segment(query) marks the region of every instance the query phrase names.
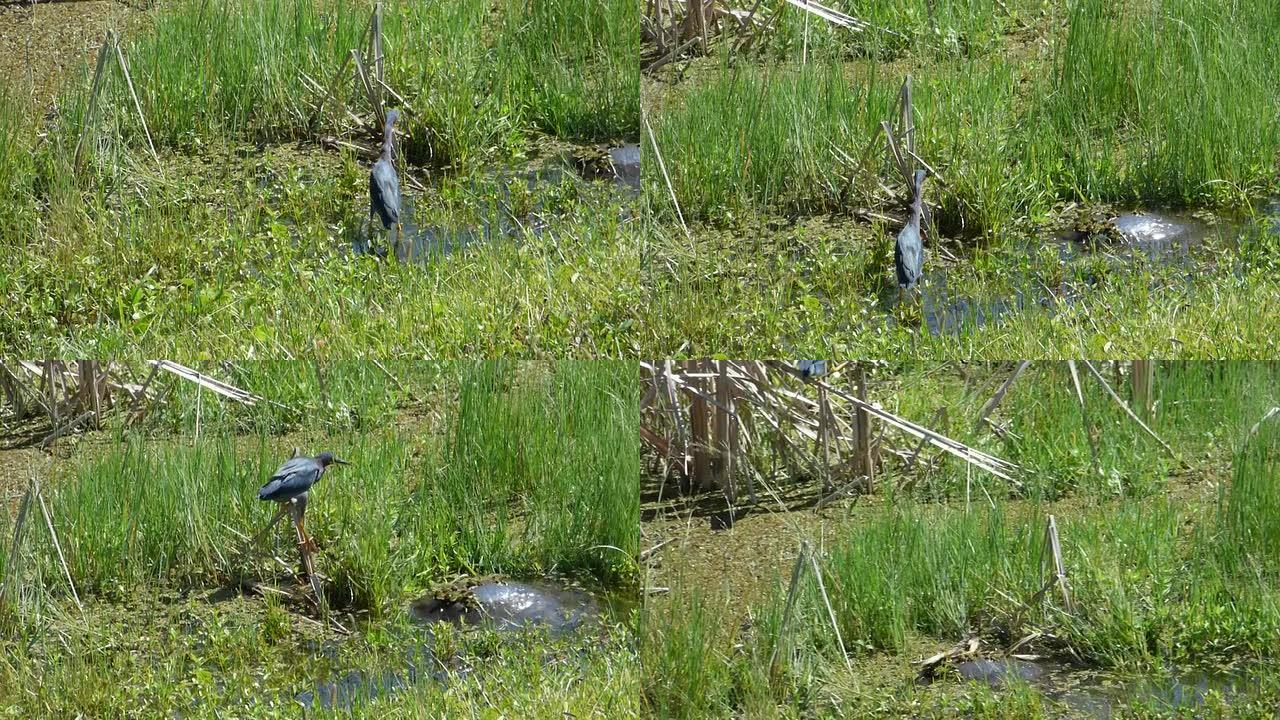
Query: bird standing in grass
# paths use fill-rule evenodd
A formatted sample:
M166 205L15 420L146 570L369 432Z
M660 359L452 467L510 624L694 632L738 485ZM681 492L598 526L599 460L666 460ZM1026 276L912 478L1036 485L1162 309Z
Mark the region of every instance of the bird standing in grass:
M303 522L303 516L306 507L308 492L324 473L330 464L350 464L328 452L323 452L313 457L296 455L283 463L258 493L259 500L278 502L283 506L288 504L293 513L293 519L303 546L313 553L316 548L313 540L307 536Z
M922 244L920 227L922 214L922 190L926 173L922 169L916 171L914 178L914 193L911 208L911 213L907 223L898 235L895 248L895 268L900 291L909 291L921 280L924 261L924 249Z
M384 229L389 231L394 224L396 231L396 242L398 246L402 229L400 219L401 198L398 178L393 161L393 125L398 117L398 111L393 109L387 113L384 129L384 141L380 157L372 167L369 183L370 195L370 217L377 215L380 219Z

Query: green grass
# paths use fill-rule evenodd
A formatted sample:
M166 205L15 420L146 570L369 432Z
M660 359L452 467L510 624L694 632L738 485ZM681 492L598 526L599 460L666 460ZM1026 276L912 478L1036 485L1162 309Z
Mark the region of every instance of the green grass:
M1240 241L1241 253L1214 240L1194 264L1115 261L1094 255L1061 262L1055 245L1045 245L1022 233L1017 238L1032 249L977 248L954 264L929 251L929 272L941 275L926 280L930 316L955 318L941 333L925 322L919 298L897 307L885 303L897 293L892 274L893 235L899 228L888 223L869 226L803 220L792 228L787 221L746 220L727 229L694 228L692 239L672 227L646 227L641 282L652 295L638 310L637 324L645 330L641 346L647 356L661 357L673 353L738 357L770 356L780 346L820 356L911 357L945 360L960 357L976 359L1096 357L1270 358L1270 328L1255 312L1280 300L1280 288L1274 279L1280 245L1274 236L1250 234ZM1021 310L992 318L992 308L1016 305L1020 296L1026 299ZM1203 265L1206 256L1218 259L1215 266Z
M387 373L368 361L355 360L320 362L261 360L204 369L236 387L270 400L249 406L225 400L198 385L160 376L162 382L172 385L165 402L152 408L146 416L148 427L154 431L193 435L198 424L207 435L229 432L277 435L292 431L324 429L333 432L382 429L394 423L398 412L406 409L414 400L430 399L449 390L451 372L468 367L467 363L384 362Z
M8 575L8 544L0 560L0 576L14 584L13 603L0 607L0 716L144 717L180 713L185 717L297 717L299 695L359 674L378 683L418 676L395 693L356 694L350 707L306 710L316 717L541 717L566 712L585 718L639 717L633 603L638 575L638 465L633 363L550 361L385 362L395 382L370 362L245 361L208 370L290 407L233 405L179 386L140 429L114 429L79 439L70 457L35 466L84 611L74 603L42 522L27 526L20 575ZM464 631L435 627L429 633L409 619L407 604L443 582L491 574L573 583L596 594L604 611L600 623L574 633ZM331 608L354 635L331 634L301 603L237 592L241 579L288 586L291 580L264 552L291 559L295 540L286 522L254 550L245 545L276 509L256 499L256 490L296 444L308 452L333 451L353 464L332 468L310 494L306 526L321 547L316 560ZM12 537L13 509L0 513L0 533Z
M880 120L888 119L904 73L913 74L917 151L947 178L930 199L942 205L944 225L999 239L1017 220L1045 215L1057 201L1211 205L1241 203L1276 185L1280 119L1260 88L1280 70L1280 54L1268 39L1280 28L1280 11L1255 5L1224 15L1219 4L1200 0L1165 0L1145 7L1089 0L1071 5L1060 33L1051 21L1035 25L1048 41L1043 56L1007 37L994 54L976 53L941 62L916 55L906 66L864 61L849 64L840 52L820 43L809 65L708 61L691 81L667 89L652 122L685 217L719 222L724 213L769 210L811 214L881 201L864 172L891 178L879 145L866 164L852 166L831 153L832 144L858 161ZM983 3L938 2L943 20L958 14L960 24L997 14ZM672 212L666 192L652 193L663 214ZM656 189L660 181L652 167L650 179Z
M87 208L74 188L54 192L48 224L57 233L19 241L15 265L0 280L0 295L9 300L0 316L0 338L7 344L46 348L51 354L109 357L146 348L150 354L189 357L198 346L204 357L285 357L307 352L459 357L474 355L622 355L638 293L639 260L631 231L619 218L624 203L600 189L561 184L522 192L523 179L482 183L477 194L466 180L447 181L437 194L417 197L419 223L450 233L469 231L502 218L496 199L510 195L513 209L540 203L552 226L540 234L525 228L410 265L351 256L351 243L364 234L367 177L350 157L338 168L327 162L297 168L294 158L267 154L245 170L197 169L200 185L145 175L149 189L165 202L114 209L108 195L93 195Z
M382 10L386 81L406 102L407 157L417 164L465 167L526 152L534 132L588 140L618 139L638 132L638 74L625 70L637 51L633 33L622 32L636 25L634 4L616 1L580 0L570 3L465 0L453 3L387 3ZM128 49L132 72L153 137L164 146L196 147L212 138L243 136L266 142L302 138L350 126L340 106L368 112L368 103L348 64L343 78L336 75L351 48L360 48L373 9L369 3L335 1L318 5L287 0L255 0L230 13L193 1L166 6L155 16L154 31L135 40ZM127 88L116 82L111 104L124 137L136 145L140 128L128 114ZM330 85L336 90L321 118L313 110ZM69 127L80 128L82 115L71 115Z
M267 718L318 717L371 718L544 717L568 711L581 718L638 718L638 664L623 626L613 626L606 635L551 638L539 633L501 637L491 632L463 633L437 630L434 640L404 622L368 625L360 637L334 640L294 623L276 604L238 600L217 604L162 595L160 602L138 598L125 605L90 603L87 609L88 626L77 618L64 618L44 633L5 639L0 657L0 708L14 716L150 717L175 712L191 718L256 717ZM322 709L318 703L303 712L296 698L358 672L381 684L390 676L407 677L411 656L422 681L372 698L367 690L349 689L351 708ZM471 668L470 673L455 672L445 684L424 679L437 669L425 652L454 668ZM61 642L51 642L55 627Z

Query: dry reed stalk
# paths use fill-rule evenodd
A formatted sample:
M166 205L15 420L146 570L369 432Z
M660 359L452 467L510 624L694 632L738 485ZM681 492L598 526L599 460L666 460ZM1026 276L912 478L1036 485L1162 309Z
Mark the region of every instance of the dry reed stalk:
M786 639L802 569L805 563L807 544L802 544L792 572L787 596L784 605L784 612L769 662L769 675L771 679L777 677L777 661L782 644Z
M1149 419L1153 408L1154 364L1151 360L1133 360L1131 365L1132 371L1132 383L1133 405L1142 418Z
M1090 361L1083 361L1085 366L1102 386L1109 396L1120 406L1122 410L1150 436L1157 441L1174 461L1180 461L1177 453L1134 413L1115 392Z
M1098 441L1088 414L1075 361L1069 359L1068 364L1074 391L1080 407L1082 419L1091 450L1091 465L1095 473L1100 471Z
M109 50L110 37L108 34L99 51L95 73L90 92L89 106L87 110L82 128L78 139L73 161L73 167L79 172L81 165L81 155L83 144L95 117L105 65Z
M820 593L827 611L829 620L836 638L840 652L848 670L853 670L851 661L838 626L836 616L823 582L821 570L807 540L804 541L805 551L809 558Z
M857 456L859 460L862 475L867 478L867 493L874 492L875 470L875 459L872 453L870 439L870 416L866 410L867 402L867 384L865 366L859 363L855 369L855 382L860 403L856 412L857 448Z
M688 238L692 238L691 234L683 217L675 192L660 151L657 144L655 135L649 122L647 116L642 115L642 119L646 129L660 171L663 177L675 209L682 228Z
M710 445L708 437L709 414L706 399L699 393L692 397L690 408L690 422L691 426L690 439L693 458L693 469L692 478L694 486L702 490L709 490L712 486L708 449ZM690 372L694 371L698 365L697 361L687 361L686 369Z
M32 480L35 496L40 508L61 567L63 571L73 598L78 608L83 613L84 609L77 592L66 560L48 509L41 494L38 482L33 475Z
M118 38L112 30L107 31L110 42L114 48L118 63L131 96L135 110L141 123L151 154L162 174L164 174L164 168L155 149L129 70L127 61L120 46Z

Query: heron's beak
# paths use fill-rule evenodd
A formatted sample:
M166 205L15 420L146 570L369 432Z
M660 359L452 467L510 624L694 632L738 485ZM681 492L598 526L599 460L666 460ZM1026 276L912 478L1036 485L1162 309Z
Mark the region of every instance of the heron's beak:
M347 461L334 457L332 461L336 464L347 465L352 464Z

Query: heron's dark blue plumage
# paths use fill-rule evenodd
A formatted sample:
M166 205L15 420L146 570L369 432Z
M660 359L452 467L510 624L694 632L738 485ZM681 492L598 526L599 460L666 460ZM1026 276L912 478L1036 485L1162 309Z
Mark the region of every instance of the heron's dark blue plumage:
M827 361L823 360L796 360L797 368L803 378L819 377L826 374L827 370Z
M924 250L921 238L920 227L922 212L922 188L925 177L925 170L917 170L914 179L914 192L910 218L898 235L895 247L895 269L899 286L903 289L911 289L921 279L924 260Z
M281 502L288 501L306 494L313 485L320 479L328 465L335 463L348 464L344 461L336 458L331 453L325 452L314 457L300 456L287 460L260 489L258 494L259 500Z
M399 115L395 109L388 112L384 129L384 142L381 155L372 168L369 181L370 197L370 215L378 215L384 228L388 229L399 223L401 199L398 176L393 163L393 125Z

